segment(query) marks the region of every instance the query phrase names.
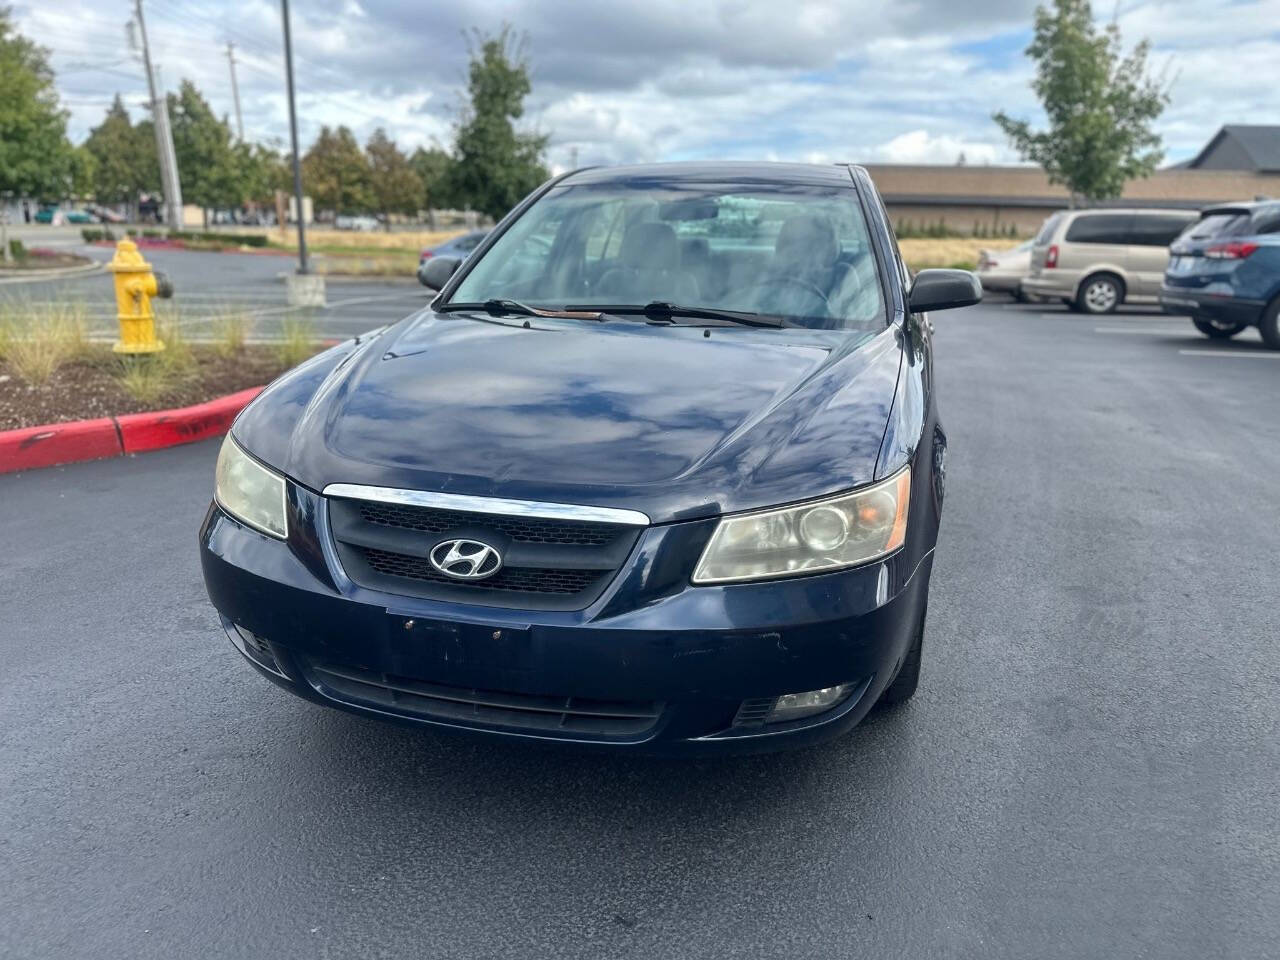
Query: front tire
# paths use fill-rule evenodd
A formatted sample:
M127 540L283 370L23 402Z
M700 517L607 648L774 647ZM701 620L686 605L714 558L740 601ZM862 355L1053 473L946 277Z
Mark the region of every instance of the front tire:
M1264 311L1259 321L1259 327L1263 341L1271 350L1280 350L1280 297L1276 297Z
M1123 302L1125 293L1124 285L1120 278L1111 274L1102 273L1088 277L1081 285L1077 294L1076 303L1077 309L1087 314L1098 315L1112 313Z
M909 700L915 693L918 687L920 672L924 629L927 616L927 602L922 612L914 641L902 662L894 679L882 693L878 702L881 707L893 706Z
M1199 317L1192 317L1192 322L1199 332L1212 339L1225 340L1233 337L1247 328L1247 324L1237 324L1223 323Z

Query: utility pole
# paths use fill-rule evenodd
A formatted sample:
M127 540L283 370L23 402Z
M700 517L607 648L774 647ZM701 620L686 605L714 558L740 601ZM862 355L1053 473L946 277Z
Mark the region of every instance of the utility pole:
M162 94L158 94L154 71L151 60L141 0L135 0L135 13L140 35L143 61L148 81L159 165L168 223L171 229L180 230L182 226L182 197L166 102Z
M297 226L299 261L298 274L309 274L309 267L305 235L303 197L297 126L293 64L290 31L290 20L288 0L281 0L286 75L292 152L292 164Z
M227 41L227 54L229 62L231 83L237 123L238 138L242 143L244 140L244 133L241 106L236 75L234 53L234 42Z

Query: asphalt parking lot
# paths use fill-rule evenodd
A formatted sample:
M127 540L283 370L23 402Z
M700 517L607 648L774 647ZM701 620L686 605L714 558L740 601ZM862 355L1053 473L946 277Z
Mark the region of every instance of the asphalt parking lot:
M0 477L0 652L6 665L0 707L0 955L7 957L833 957L1273 957L1280 940L1280 723L1280 630L1275 565L1280 538L1280 354L1265 351L1254 332L1224 346L1199 337L1186 321L1138 311L1099 320L1044 307L992 304L936 317L939 403L950 440L947 504L937 554L921 691L907 707L874 716L843 741L793 754L697 763L539 752L399 729L299 702L253 674L221 634L200 582L195 531L210 495L216 441L127 459Z
M374 326L394 321L425 305L432 295L411 276L400 278L326 278L326 305L323 309L288 307L282 274L296 269L296 260L286 256L149 249L142 252L155 269L167 274L175 287L174 299L158 307L158 311L173 310L188 339L211 335L212 319L229 311L246 312L252 319L251 337L266 339L278 336L285 318L305 317L311 320L318 337L341 340ZM118 330L112 276L107 273L96 273L43 282L0 284L0 304L9 299L20 304L63 303L84 304L91 333L114 339ZM102 262L111 260L111 248L70 244L68 248Z

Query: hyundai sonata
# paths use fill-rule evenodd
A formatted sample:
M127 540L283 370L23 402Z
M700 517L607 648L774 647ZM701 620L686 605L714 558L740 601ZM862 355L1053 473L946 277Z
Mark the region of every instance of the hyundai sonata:
M856 165L682 164L580 170L551 180L513 210L466 260L431 258L423 277L439 294L421 313L328 350L275 381L238 417L217 458L215 495L199 535L207 591L233 644L262 675L306 699L367 715L515 740L565 741L624 750L752 750L811 742L847 731L877 703L905 701L917 688L935 543L943 498L946 441L934 400L929 311L978 302L982 289L970 272L926 269L911 280L870 177Z

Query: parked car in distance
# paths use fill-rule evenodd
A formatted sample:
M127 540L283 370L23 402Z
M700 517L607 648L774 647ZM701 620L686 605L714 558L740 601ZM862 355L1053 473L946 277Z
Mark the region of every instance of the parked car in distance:
M505 217L474 257L429 257L425 280L440 292L427 309L321 354L270 384L238 417L222 447L199 547L206 587L231 642L260 674L305 699L365 715L510 740L566 742L603 749L702 752L778 749L843 734L879 703L901 703L917 689L932 563L943 499L946 443L935 400L929 312L979 302L982 287L971 271L923 270L909 280L876 188L860 166L708 163L581 169L550 180Z
M367 232L377 230L382 226L381 222L377 217L365 215L340 215L335 217L334 224L335 229Z
M1022 281L1030 272L1033 240L1028 240L1012 248L1001 250L980 249L976 272L982 284L984 291L1006 293L1019 300L1025 300L1028 296L1022 288Z
M69 210L58 208L47 208L37 211L34 217L35 222L54 225L69 224L88 224L98 222L96 217L87 211L81 210Z
M465 233L451 238L436 246L422 249L417 273L420 282L427 283L423 278L423 267L432 257L448 257L463 260L483 241L490 231L486 230L478 230Z
M1199 220L1187 228L1174 242L1159 301L1166 313L1190 314L1193 324L1206 336L1217 339L1231 338L1251 326L1258 326L1265 344L1280 351L1280 200L1212 206L1202 211Z
M1157 303L1171 243L1198 215L1193 211L1171 209L1095 209L1060 212L1048 218L1033 242L1030 273L1021 286L1028 293L1051 299L1060 299L1074 309L1091 314L1111 313L1122 303Z

